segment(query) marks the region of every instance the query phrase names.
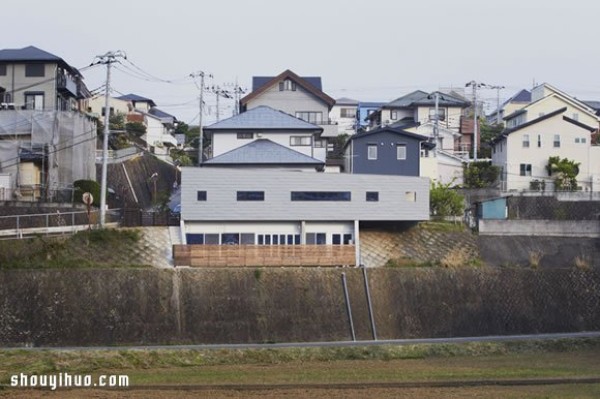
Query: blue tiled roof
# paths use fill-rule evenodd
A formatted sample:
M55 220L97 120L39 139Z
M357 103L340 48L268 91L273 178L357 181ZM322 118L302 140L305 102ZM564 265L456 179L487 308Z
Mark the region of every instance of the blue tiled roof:
M266 84L270 81L276 77L273 76L256 76L252 78L252 92L257 90ZM322 91L322 86L321 77L300 77L317 89Z
M323 162L279 144L267 139L257 139L243 146L230 151L209 160L204 163L208 165L215 164L283 164L306 165L323 165Z
M323 131L319 126L309 123L283 112L267 106L258 106L247 111L216 123L206 127L205 130L230 130L243 129L272 130L298 130Z

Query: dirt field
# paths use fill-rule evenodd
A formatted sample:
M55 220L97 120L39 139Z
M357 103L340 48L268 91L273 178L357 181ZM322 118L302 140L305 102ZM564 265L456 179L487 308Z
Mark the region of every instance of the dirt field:
M279 398L300 398L357 399L361 398L394 399L414 398L427 399L463 399L476 398L499 399L543 398L547 399L564 398L592 399L600 397L600 384L567 384L563 385L502 387L494 386L458 388L376 388L354 389L291 389L251 390L247 389L237 390L212 390L208 389L190 390L92 390L64 390L57 392L26 390L11 390L0 392L0 398L30 399L28 398L67 399L92 398L97 399L120 399L124 398L143 399L176 398L180 399L205 398L217 399L234 398L260 398L264 399Z

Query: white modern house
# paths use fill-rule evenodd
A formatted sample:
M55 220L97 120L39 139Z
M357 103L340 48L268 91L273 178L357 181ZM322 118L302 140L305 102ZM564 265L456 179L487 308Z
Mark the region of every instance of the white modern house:
M182 169L182 234L185 244L210 245L297 246L333 246L356 245L356 264L360 264L360 221L420 221L429 219L429 183L427 179L416 177L346 174L307 173L291 170L280 170L241 168L236 169L196 167L187 167Z

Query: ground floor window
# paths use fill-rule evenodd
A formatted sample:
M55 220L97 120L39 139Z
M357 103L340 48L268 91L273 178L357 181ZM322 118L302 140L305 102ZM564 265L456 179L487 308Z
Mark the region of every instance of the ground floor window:
M327 243L326 237L326 233L306 233L306 244L309 245L326 245Z
M352 234L333 234L332 237L332 244L335 245L348 245L352 243Z
M300 234L257 234L257 245L300 245Z

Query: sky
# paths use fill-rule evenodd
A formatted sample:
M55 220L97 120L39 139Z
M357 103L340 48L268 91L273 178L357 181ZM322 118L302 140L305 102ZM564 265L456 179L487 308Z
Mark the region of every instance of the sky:
M252 76L275 76L288 68L301 76L321 76L324 92L334 98L347 97L362 101L390 101L417 89L429 91L450 87L463 89L471 80L504 87L500 92L501 101L522 89L546 82L582 100L600 100L600 52L595 41L599 30L600 2L588 0L508 0L491 2L479 0L299 0L140 1L105 0L98 2L66 0L31 0L26 2L12 1L2 5L3 29L2 48L20 48L32 45L59 56L72 66L83 68L94 62L96 56L118 50L125 52L128 58L111 69L112 96L132 93L153 99L159 108L190 124L198 123L198 85L189 74L203 70L208 77L205 85L231 89L236 83L250 92ZM107 67L98 65L81 70L87 87L103 95ZM206 91L203 125L216 122L216 95ZM479 94L490 111L496 106L497 90L482 89ZM220 119L232 116L234 101L221 98Z

